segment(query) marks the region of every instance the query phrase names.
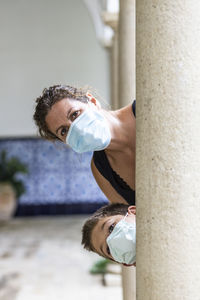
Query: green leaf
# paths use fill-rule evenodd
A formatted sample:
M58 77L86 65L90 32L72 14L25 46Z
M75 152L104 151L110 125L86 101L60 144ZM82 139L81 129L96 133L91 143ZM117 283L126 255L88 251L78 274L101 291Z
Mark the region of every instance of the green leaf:
M93 274L102 274L106 273L106 271L107 265L111 262L107 259L100 259L100 260L93 264L92 268L90 269L90 273Z
M28 174L28 169L27 165L21 162L17 157L13 157L9 159L7 158L7 154L5 150L3 150L0 155L0 182L10 182L13 186L15 190L17 198L21 196L25 191L25 188L24 184L21 180L17 180L15 177L15 175L19 173Z

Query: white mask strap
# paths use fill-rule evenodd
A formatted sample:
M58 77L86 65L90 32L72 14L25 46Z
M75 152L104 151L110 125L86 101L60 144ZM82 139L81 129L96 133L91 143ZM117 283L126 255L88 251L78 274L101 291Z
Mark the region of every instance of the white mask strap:
M124 221L125 219L128 215L128 212L127 212L123 219Z

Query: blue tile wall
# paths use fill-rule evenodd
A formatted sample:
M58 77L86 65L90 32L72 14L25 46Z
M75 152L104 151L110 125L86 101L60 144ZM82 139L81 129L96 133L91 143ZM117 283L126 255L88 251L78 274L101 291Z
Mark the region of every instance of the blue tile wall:
M20 197L19 202L18 215L26 214L31 215L43 214L90 213L99 207L108 203L106 198L96 183L90 169L90 164L92 153L77 154L65 145L58 143L54 144L39 138L11 138L7 139L0 139L0 153L4 148L7 152L9 157L15 156L28 165L29 175L18 175L24 182L26 189L26 193ZM32 214L31 209L35 211Z

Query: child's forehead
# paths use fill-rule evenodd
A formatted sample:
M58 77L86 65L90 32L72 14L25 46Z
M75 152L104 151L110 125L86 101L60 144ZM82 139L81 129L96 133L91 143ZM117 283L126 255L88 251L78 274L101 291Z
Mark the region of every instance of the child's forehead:
M101 216L103 217L99 218L97 224L101 223L105 223L104 222L109 220L112 219L113 216Z
M103 216L98 220L98 224L101 223L108 222L106 221L112 220L118 222L120 218L121 219L123 216L124 215L116 214L115 215Z

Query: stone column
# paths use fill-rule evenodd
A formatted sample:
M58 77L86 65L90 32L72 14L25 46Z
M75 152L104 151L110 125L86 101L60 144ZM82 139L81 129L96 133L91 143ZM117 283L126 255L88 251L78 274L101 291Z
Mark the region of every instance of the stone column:
M111 45L109 46L110 62L110 72L111 92L111 109L115 110L119 108L118 86L119 85L118 74L118 13L114 13L104 12L102 15L103 21L104 23L112 28L114 33L112 39Z
M132 103L135 97L135 0L120 0L119 23L119 98L120 108L130 103Z
M136 298L136 268L134 267L128 267L122 266L122 278L123 296L123 300L135 300Z
M111 67L111 97L112 109L118 109L120 106L119 102L118 89L119 82L118 69L118 31L116 27L116 29L113 38L113 43L111 49L111 61L110 59Z
M137 225L137 300L200 300L200 294L200 157L200 14L200 0L194 0L162 0L158 1L150 0L138 0L136 8L137 23L136 43L137 113L137 131L136 135L137 145L136 155L137 159L136 168Z
M127 105L132 102L135 98L135 0L120 0L119 23L119 91L119 106L122 107ZM135 281L136 275L135 267L122 267L122 274L123 296L123 300L135 300L136 296L136 285Z

